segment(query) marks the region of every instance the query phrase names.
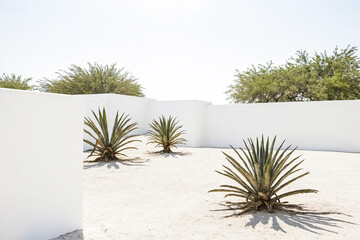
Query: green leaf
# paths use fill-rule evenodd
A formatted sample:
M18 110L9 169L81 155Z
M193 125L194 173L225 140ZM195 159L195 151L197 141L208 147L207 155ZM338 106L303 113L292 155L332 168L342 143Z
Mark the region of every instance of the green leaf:
M114 121L113 127L111 131L109 131L108 126L108 121L105 108L99 109L97 115L93 110L92 112L95 119L96 123L89 118L85 116L84 125L89 128L84 130L84 132L95 140L94 142L84 139L84 141L93 147L91 155L96 155L98 160L113 160L117 159L117 155L126 156L122 152L126 150L133 149L137 149L134 147L125 147L127 145L140 140L132 139L137 135L130 135L132 131L137 130L137 123L130 123L131 119L128 115L123 114L119 117L118 111ZM111 132L111 135L108 133Z
M158 120L153 120L149 125L150 129L148 130L149 140L147 144L151 143L156 144L156 147L161 146L163 147L163 152L166 153L171 152L171 148L179 144L185 144L186 140L180 136L185 134L185 130L181 130L183 126L182 125L178 125L179 121L171 116L165 118L162 114Z
M246 149L241 149L243 156L235 149L231 146L236 155L238 160L230 154L223 152L224 156L231 166L223 166L225 170L216 172L234 181L239 185L221 185L220 187L209 192L226 192L226 196L236 196L244 198L250 203L246 208L254 207L256 209L263 205L270 211L274 208L282 204L276 201L283 197L289 196L302 193L312 193L318 191L311 189L303 189L289 192L276 196L276 193L293 182L310 173L307 172L302 174L283 183L289 176L302 170L299 166L303 161L298 162L299 156L291 159L291 156L296 149L288 151L291 145L281 152L280 150L285 141L281 143L277 150L274 150L276 141L276 137L274 137L271 143L269 137L265 138L262 135L261 139L254 140L250 139L246 142L244 141ZM272 198L273 194L277 197Z

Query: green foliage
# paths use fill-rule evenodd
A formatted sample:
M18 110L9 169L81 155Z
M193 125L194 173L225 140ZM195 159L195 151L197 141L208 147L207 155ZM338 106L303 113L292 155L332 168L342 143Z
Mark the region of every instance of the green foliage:
M97 124L94 123L89 117L85 117L85 124L92 132L84 128L84 132L94 139L95 142L93 142L85 139L83 140L94 148L89 156L95 155L99 157L95 160L106 160L104 161L114 160L118 159L117 155L127 156L121 152L130 149L138 149L134 147L128 147L128 144L141 140L136 140L132 139L136 135L129 135L133 130L137 129L137 123L130 123L131 119L126 115L125 117L124 112L119 118L119 113L117 112L112 130L110 136L105 108L102 109L102 112L99 107L98 114L97 116L94 111L92 111L93 115L96 120Z
M178 121L170 115L167 119L162 115L158 120L153 120L151 124L149 125L151 129L148 131L149 137L149 142L147 143L152 143L156 144L156 147L161 146L163 147L162 153L171 153L171 147L176 147L176 144L183 144L187 141L180 136L186 132L182 129L181 131L182 125L178 125L179 121Z
M7 88L23 90L32 90L33 88L29 83L31 80L31 78L22 78L21 75L18 75L18 76L14 74L8 75L4 73L1 77L0 75L0 88Z
M237 185L221 185L219 189L215 189L208 192L226 192L225 197L237 197L246 199L247 200L236 204L246 211L255 209L267 208L270 213L274 207L279 207L286 206L285 203L280 202L280 199L289 196L304 193L316 193L318 190L308 189L303 189L286 192L279 195L279 191L296 180L309 174L309 172L303 173L289 180L285 179L303 169L297 167L305 160L297 161L301 156L293 158L291 156L296 149L289 150L290 146L283 151L280 150L285 141L283 141L276 151L275 148L276 136L270 144L269 137L265 142L263 136L260 142L257 137L255 144L252 139L248 139L248 143L244 142L246 150L240 149L243 155L233 148L240 161L235 160L235 158L223 152L231 167L224 166L223 172L217 171L220 174L236 182Z
M360 61L356 54L358 48L349 46L340 50L336 47L331 56L325 52L320 54L316 53L312 58L306 51L297 51L295 58L291 58L283 65L277 67L270 63L250 68L242 72L237 70L236 78L233 84L229 86L227 93L230 100L236 103L242 102L246 103L263 102L277 102L300 101L343 100L360 99Z
M124 70L124 68L118 69L116 68L116 64L102 66L96 63L92 64L88 62L88 69L72 64L68 71L61 70L61 71L57 73L57 79L52 80L46 79L40 82L40 89L43 91L48 92L68 94L89 94L112 93L136 96L145 96L142 92L142 87L137 83L137 79Z

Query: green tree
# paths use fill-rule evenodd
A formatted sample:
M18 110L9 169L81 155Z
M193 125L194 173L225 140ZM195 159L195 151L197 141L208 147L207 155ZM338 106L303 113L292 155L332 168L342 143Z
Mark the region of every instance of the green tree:
M271 62L264 65L258 65L258 67L253 66L245 71L241 72L237 70L236 80L234 85L230 85L230 89L228 92L231 98L235 103L242 102L248 103L255 102L269 102L281 98L281 93L279 92L280 82L281 81L277 81L278 73L279 70L273 66Z
M71 65L67 71L61 70L57 74L57 78L52 80L46 79L40 81L40 90L47 92L69 94L88 94L111 93L136 96L144 96L141 85L137 83L137 79L128 72L121 68L120 69L116 68L116 64L108 65L100 65L96 63L92 64L88 63L88 69L75 65Z
M335 100L358 99L360 98L360 61L356 54L357 48L349 46L345 49L340 50L336 47L332 55L328 55L326 52L319 54L316 53L312 62L312 75L313 81L317 81L318 85L311 95L312 99L310 100Z
M20 75L18 75L12 74L8 75L4 73L1 77L0 75L0 88L7 88L25 90L30 90L34 88L28 83L31 81L31 78L24 78Z
M325 52L320 54L316 53L311 58L306 51L297 51L295 58L291 58L284 64L280 66L274 66L270 63L265 66L259 65L242 72L237 70L236 78L233 84L229 86L227 93L230 100L235 103L270 102L304 101L341 100L360 99L360 61L356 54L358 48L349 46L341 51L337 47L330 56Z

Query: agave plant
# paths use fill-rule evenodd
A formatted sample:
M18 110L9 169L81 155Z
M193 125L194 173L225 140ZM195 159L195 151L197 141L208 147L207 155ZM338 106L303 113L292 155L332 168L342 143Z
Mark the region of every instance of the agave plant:
M98 112L97 116L94 111L92 111L93 115L96 120L97 124L94 123L89 117L85 117L84 124L90 128L93 132L93 133L86 129L84 129L85 134L86 133L96 141L94 142L84 139L84 141L93 147L92 151L89 157L93 155L98 156L97 160L103 160L107 161L112 160L116 160L118 159L117 155L127 156L123 152L124 150L133 149L138 149L127 145L136 141L141 141L132 138L136 135L129 135L133 130L137 129L137 122L130 123L131 119L123 113L119 118L119 112L117 111L115 119L111 133L109 132L107 118L105 109L104 107L101 111L99 107Z
M285 192L280 194L279 191L293 182L309 174L309 172L303 173L294 177L289 180L287 178L303 169L297 167L305 160L297 161L302 156L292 157L293 152L297 149L289 150L291 145L281 152L281 149L285 141L283 141L276 151L274 147L277 138L275 136L271 144L268 137L265 142L263 136L260 141L256 137L256 144L252 139L248 139L248 144L244 139L245 151L241 147L242 156L238 151L232 147L240 161L235 160L235 158L224 152L223 153L232 167L223 166L224 168L223 172L215 171L229 178L237 183L237 185L221 185L220 188L209 191L210 192L226 192L225 197L238 197L246 200L235 204L245 212L254 209L259 209L266 208L270 213L275 207L281 208L289 206L279 200L292 195L307 193L316 193L318 190L308 189L302 189Z
M176 144L183 144L187 141L185 139L180 137L186 132L183 130L181 130L183 126L182 125L178 125L179 121L178 121L170 115L167 119L162 115L158 120L153 120L151 124L149 125L151 129L148 132L149 136L149 140L148 144L152 143L156 144L156 147L161 146L163 147L162 153L171 153L171 147L176 147Z

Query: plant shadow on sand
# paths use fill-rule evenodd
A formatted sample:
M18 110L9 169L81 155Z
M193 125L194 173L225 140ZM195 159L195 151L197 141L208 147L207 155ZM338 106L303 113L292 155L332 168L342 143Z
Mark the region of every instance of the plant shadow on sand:
M163 153L162 151L158 151L154 152L147 151L146 153L150 155L156 155L160 156L161 155L165 158L173 157L174 158L178 158L178 156L186 156L191 155L191 152L179 152Z
M86 170L86 169L95 168L106 166L110 169L110 168L119 169L120 167L118 164L129 166L145 166L147 165L143 164L149 161L149 159L143 159L136 157L137 158L118 159L119 160L107 161L89 160L85 160L84 163L83 169Z
M335 234L339 234L336 229L342 228L341 224L345 224L358 225L354 223L339 218L336 216L351 217L353 216L342 213L336 212L323 212L305 209L301 205L297 205L297 207L291 207L294 209L278 209L271 213L267 212L266 210L262 210L258 211L252 210L245 212L236 213L237 208L235 208L228 204L220 204L220 205L228 208L224 209L217 209L211 211L234 211L234 213L229 215L224 216L223 218L238 217L242 216L251 215L249 222L244 226L255 228L258 224L262 223L264 225L272 224L271 228L276 231L280 231L284 233L287 233L281 226L283 223L293 227L298 228L311 233L322 235L322 232L326 232Z

